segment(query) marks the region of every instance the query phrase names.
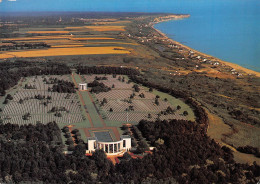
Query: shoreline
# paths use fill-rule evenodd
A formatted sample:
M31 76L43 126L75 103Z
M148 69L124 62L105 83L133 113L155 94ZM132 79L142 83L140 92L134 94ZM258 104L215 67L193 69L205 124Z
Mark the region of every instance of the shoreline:
M224 66L228 66L236 70L237 71L242 71L248 75L255 75L256 77L260 77L260 72L255 71L250 69L248 69L237 64L222 60L218 58L205 53L199 51L183 44L174 40L173 39L168 37L166 34L159 30L155 28L154 29L154 25L162 22L169 21L171 20L166 20L162 21L153 23L153 25L151 27L165 39L166 39L174 44L179 46L184 49L192 51L196 54L204 57L210 60L214 59L216 61L220 63ZM170 19L173 20L175 19Z

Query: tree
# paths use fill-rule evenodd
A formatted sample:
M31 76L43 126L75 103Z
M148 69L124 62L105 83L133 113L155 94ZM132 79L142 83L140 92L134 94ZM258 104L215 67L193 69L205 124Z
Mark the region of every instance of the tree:
M67 144L70 145L72 145L74 142L70 136L67 140Z
M139 96L142 98L145 98L145 96L142 92Z
M86 151L85 145L83 144L78 144L75 148L74 153L73 151L73 155L77 157L81 157L85 155Z
M16 183L20 183L22 180L23 179L21 173L17 171L13 174L13 178Z
M105 98L104 97L102 102L105 103L103 104L108 103L107 99Z
M181 106L179 104L177 107L177 110L180 110L181 108Z
M8 99L5 99L3 103L4 104L8 104Z
M75 134L80 131L77 129L75 129L71 131L71 133Z
M159 104L159 102L158 98L155 98L155 103L158 107Z
M136 147L137 145L137 143L135 139L132 139L131 145L133 146L131 147Z
M135 91L135 92L139 92L140 90L139 86L136 84L134 84L133 87Z
M64 128L62 129L64 133L69 132L69 127L65 126L66 127L62 127Z
M6 99L11 100L13 100L13 97L9 94L7 94Z
M123 155L123 159L128 161L129 160L132 158L130 154L127 152L126 151Z
M80 137L81 135L81 133L79 131L75 133L76 138L77 137Z
M128 126L127 125L123 125L122 128L123 130L127 130L128 128Z
M71 143L68 147L68 151L74 151L75 149L74 145L72 144Z

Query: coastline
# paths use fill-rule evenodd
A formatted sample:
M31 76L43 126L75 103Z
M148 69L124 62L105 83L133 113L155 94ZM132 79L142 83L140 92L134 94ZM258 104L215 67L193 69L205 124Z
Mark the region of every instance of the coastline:
M176 45L184 49L192 51L196 54L204 57L210 60L214 60L220 63L224 66L228 66L238 71L242 71L248 75L255 75L256 77L260 77L260 72L255 71L250 69L248 69L237 64L222 60L218 58L205 53L203 53L197 50L185 45L170 38L164 33L159 30L155 28L154 29L154 25L159 23L161 22L168 21L170 20L163 20L165 21L156 22L151 26L152 28L153 29L158 33L165 39L166 39ZM172 18L171 20L173 20Z

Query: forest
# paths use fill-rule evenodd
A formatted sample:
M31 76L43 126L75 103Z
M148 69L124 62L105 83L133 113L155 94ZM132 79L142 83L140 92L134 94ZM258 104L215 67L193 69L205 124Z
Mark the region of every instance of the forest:
M142 159L127 159L123 158L119 164L114 165L106 157L105 153L101 150L96 151L91 158L85 156L85 147L80 145L76 146L72 155L65 155L62 150L63 146L61 143L60 130L56 123L52 122L46 125L38 123L36 126L28 125L19 126L10 124L0 125L0 144L1 148L0 159L0 167L2 182L16 182L14 183L33 181L35 182L44 181L44 183L95 183L99 182L108 183L116 183L114 182L128 183L132 182L137 183L152 181L154 182L163 181L177 181L181 183L257 183L256 178L260 176L260 169L259 165L238 164L234 162L232 153L230 149L226 147L221 147L213 140L206 135L203 127L199 123L180 120L173 120L171 121L159 121L153 122L145 121L141 121L138 126L145 138L156 148L152 153L147 155ZM164 141L157 142L158 138Z
M131 160L128 162L121 162L118 166L119 171L125 173L125 177L129 178L136 178L135 182L139 182L146 178L152 176L158 179L163 178L172 177L180 183L244 183L242 182L251 183L256 182L256 177L259 177L260 172L260 168L256 163L252 166L245 164L238 164L234 162L232 153L230 149L226 147L221 147L213 140L206 135L203 127L198 123L180 120L163 121L151 122L142 120L137 127L142 131L143 135L157 149L151 154L145 157L141 160ZM164 141L164 143L158 142L158 138Z
M78 65L76 68L78 73L83 74L110 74L127 75L138 75L141 73L138 70L130 68L124 67L107 67L99 66L101 67L91 66L86 66Z
M74 93L76 92L74 84L72 82L61 80L59 80L55 83L54 84L51 90L49 90L53 92L64 93Z
M91 87L91 92L95 93L106 92L110 91L112 89L110 88L103 83L102 82L98 82L97 80L92 81L94 82L88 83L88 87Z

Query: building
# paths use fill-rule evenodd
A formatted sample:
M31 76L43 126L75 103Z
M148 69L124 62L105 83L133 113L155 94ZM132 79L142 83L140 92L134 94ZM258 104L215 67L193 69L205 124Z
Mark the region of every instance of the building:
M95 152L96 149L101 149L109 155L113 155L122 154L125 152L129 151L131 148L131 137L127 135L122 135L124 136L121 136L119 141L111 142L104 142L98 141L97 137L92 137L88 138L87 142L88 144L88 148L86 151L86 153L90 153Z
M80 91L84 91L87 90L87 83L79 83L79 85L78 86Z

